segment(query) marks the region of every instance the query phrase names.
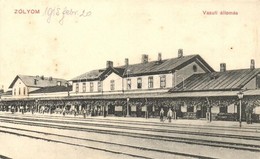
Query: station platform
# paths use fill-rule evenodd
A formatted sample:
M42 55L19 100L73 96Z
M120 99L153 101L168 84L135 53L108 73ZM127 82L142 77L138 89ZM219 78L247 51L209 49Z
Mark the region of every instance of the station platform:
M210 122L205 119L173 119L172 118L171 123L164 117L164 121L162 123L159 118L147 118L147 119L143 117L128 117L108 116L104 117L102 116L86 116L87 119L93 118L94 119L114 120L115 120L139 122L147 122L167 124L174 124L187 125L210 126L235 127L239 127L239 122L237 121L220 121L214 120ZM83 119L84 121L83 115L77 115L75 116L71 114L66 114L64 117L62 114L58 114L54 113L53 114L45 113L44 114L40 113L35 113L33 114L29 112L22 114L21 112L17 112L13 115L35 116L46 116L46 118L51 117L56 117L76 119ZM243 120L241 128L253 128L260 129L260 123L256 123L248 124L244 121ZM1 114L12 115L12 113L10 112L0 112L0 116Z

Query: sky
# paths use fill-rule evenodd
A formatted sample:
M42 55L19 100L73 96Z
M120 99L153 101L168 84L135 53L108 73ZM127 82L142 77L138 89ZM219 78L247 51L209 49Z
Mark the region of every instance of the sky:
M148 54L150 60L156 60L159 51L164 59L177 57L178 49L183 49L184 55L198 54L218 72L220 63L226 63L227 70L249 68L251 59L255 59L256 67L260 67L260 1L256 0L200 0L196 1L146 0L74 0L35 1L23 0L0 0L0 83L6 91L17 74L30 75L42 75L63 78L68 80L74 77L94 69L104 68L108 60L113 61L115 66L124 65L124 59L129 58L129 64L140 63L142 54ZM222 15L221 11L238 13L235 15ZM207 12L218 12L214 15L205 13Z

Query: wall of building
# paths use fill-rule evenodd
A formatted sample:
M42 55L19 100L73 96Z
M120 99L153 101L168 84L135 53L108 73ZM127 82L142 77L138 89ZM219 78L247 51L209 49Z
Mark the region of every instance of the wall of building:
M122 91L122 77L121 77L118 75L114 73L111 73L108 77L103 80L103 90L104 92L115 91ZM111 80L114 80L114 86L115 86L114 90L111 90Z
M47 97L67 97L68 96L68 92L57 92L53 93L39 93L29 94L29 97L34 98L39 98L44 97L42 98Z
M256 81L256 77L255 77L247 83L243 88L244 89L256 89L257 88Z
M26 85L22 82L20 78L19 77L13 86L12 91L12 95L15 96L27 96L28 94L28 90ZM20 94L19 92L20 89Z
M27 89L29 93L36 90L40 89L41 88L33 87L27 87Z
M165 76L166 80L166 87L164 88L171 88L180 83L187 78L196 73L202 73L206 72L195 62L192 62L192 63L173 73L170 72L165 74L148 75L132 77L128 77L124 78L124 90L128 90L127 87L127 79L131 79L131 89L129 90L140 90L155 89L159 89L161 88L160 81L161 77L164 76ZM153 77L153 88L148 88L148 79L149 77ZM142 79L142 89L138 89L137 86L137 79L140 78ZM197 67L197 71L195 72L194 73L193 67ZM176 79L176 83L175 81Z
M157 89L161 88L160 86L160 82L161 76L165 76L166 82L166 87L164 88L171 88L172 86L172 82L173 76L170 72L169 74L165 74L149 75L133 77L130 77L124 78L124 90L129 90L127 91L134 90L142 90L153 89ZM148 79L149 77L153 77L153 88L148 88ZM137 88L137 82L138 78L141 78L142 80L142 88L140 89ZM131 79L131 89L127 89L127 79Z
M219 106L214 106L211 108L211 112L214 113L219 113L220 112L219 108L220 110Z
M201 73L205 73L205 71L195 62L193 62L189 64L181 69L176 71L174 74L176 77L175 76L173 82L176 78L176 84L174 83L176 85L177 85L183 81L183 79L185 79L189 77L194 74ZM197 69L196 73L193 69L193 67L196 67Z
M237 111L236 112L237 108L235 104L232 104L228 106L227 109L227 113L236 113Z
M82 82L73 82L72 87L73 88L72 93L76 93L76 84L78 83L79 87L79 92L78 90L77 94L95 94L101 94L102 92L110 92L111 90L110 85L111 87L111 80L114 80L114 85L115 87L113 91L122 91L122 77L114 73L111 73L109 76L102 81L101 82L101 89L102 91L98 92L98 82L100 81L94 81ZM86 83L86 92L83 92L83 83ZM90 84L93 83L93 91L90 91Z

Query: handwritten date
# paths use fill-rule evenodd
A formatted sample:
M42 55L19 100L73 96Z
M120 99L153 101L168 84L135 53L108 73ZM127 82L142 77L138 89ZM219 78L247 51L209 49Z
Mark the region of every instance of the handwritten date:
M67 16L71 16L86 17L90 16L92 13L91 11L81 10L68 9L67 7L66 7L62 9L58 7L56 8L46 7L44 14L44 16L47 16L47 22L50 23L51 23L51 22L53 18L53 17L57 17L58 19L59 24L63 25L65 17Z

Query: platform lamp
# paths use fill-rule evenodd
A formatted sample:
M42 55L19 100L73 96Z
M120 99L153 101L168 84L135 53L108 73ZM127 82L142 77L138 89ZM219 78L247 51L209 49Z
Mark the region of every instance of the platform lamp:
M239 126L241 129L242 121L242 100L244 95L242 91L238 92L240 93L237 93L238 98L239 98L240 105L239 109L240 107L239 112Z

